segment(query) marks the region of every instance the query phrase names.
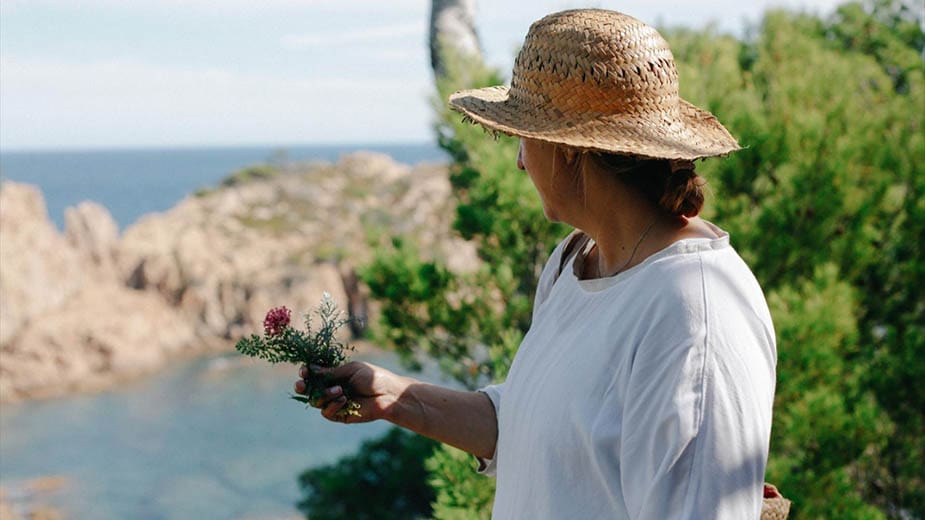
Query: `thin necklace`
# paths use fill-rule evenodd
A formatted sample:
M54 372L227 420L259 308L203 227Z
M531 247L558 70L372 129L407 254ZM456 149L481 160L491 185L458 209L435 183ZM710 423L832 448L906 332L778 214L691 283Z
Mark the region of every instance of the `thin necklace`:
M657 219L657 217L651 221L651 222L645 230L640 236L632 251L630 256L624 264L617 271L612 274L608 275L609 278L617 275L624 271L626 268L632 261L638 249L653 227ZM600 265L602 257L599 252L598 267L599 277L603 277L603 270L601 265ZM599 247L597 251L600 251Z

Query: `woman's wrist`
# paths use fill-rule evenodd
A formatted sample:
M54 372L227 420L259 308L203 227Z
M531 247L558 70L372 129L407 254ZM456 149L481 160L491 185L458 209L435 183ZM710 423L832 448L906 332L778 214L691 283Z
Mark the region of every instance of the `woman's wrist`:
M386 409L384 419L394 424L417 432L422 422L417 415L420 415L420 407L412 396L411 388L420 382L410 377L400 376L396 374L390 384L390 388L389 392L393 404Z

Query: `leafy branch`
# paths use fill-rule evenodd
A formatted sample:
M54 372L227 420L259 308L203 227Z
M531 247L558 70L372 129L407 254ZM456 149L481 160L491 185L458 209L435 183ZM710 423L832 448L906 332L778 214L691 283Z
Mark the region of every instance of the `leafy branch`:
M337 338L337 330L353 321L340 311L330 294L325 292L319 305L313 312L304 314L305 331L294 328L290 325L292 312L286 307L273 308L267 314L264 320L264 335L254 334L239 341L234 348L242 354L266 360L271 363L294 363L309 367L309 375L305 380L307 388L305 396L291 395L291 398L309 406L323 397L328 384L325 378L312 372L312 366L327 368L340 366L348 360L348 352L354 348ZM359 404L351 400L348 395L348 404L339 412L343 415L359 415ZM317 332L312 331L313 315L319 318L321 325Z

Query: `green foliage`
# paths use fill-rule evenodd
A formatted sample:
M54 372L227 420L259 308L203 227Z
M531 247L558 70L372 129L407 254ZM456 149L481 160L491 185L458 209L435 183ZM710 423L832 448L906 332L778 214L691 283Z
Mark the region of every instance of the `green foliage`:
M491 516L495 488L493 479L473 477L476 466L472 456L460 450L442 444L425 463L430 475L430 483L436 493L436 498L433 504L433 519L438 520L488 520Z
M423 462L438 443L394 427L383 437L363 444L358 454L344 458L332 465L315 468L302 473L298 479L303 498L296 506L310 520L408 520L428 517L431 512L430 504L435 494L426 483L428 473Z
M257 164L246 167L236 171L221 180L220 187L230 187L242 185L256 180L269 178L279 174L284 167L286 167L288 159L286 159L285 152L275 152L274 154L266 164ZM194 192L194 196L198 198L204 197L215 192L217 188L207 187L200 187Z
M833 23L827 26L825 34L832 41L836 49L846 49L874 57L876 61L891 78L897 91L903 93L909 92L911 78L923 72L922 50L925 46L925 33L921 27L922 5L913 2L892 0L876 0L868 3L852 2L839 6L833 18Z
M891 431L889 420L861 384L867 365L851 361L858 358L859 347L855 316L856 300L851 287L840 279L835 265L828 264L819 268L812 278L795 287L785 286L771 293L768 300L775 322L779 344L778 369L780 376L777 390L768 479L786 491L796 518L884 518L883 514L863 500L862 490L851 482L851 466L870 447L880 446Z
M276 175L280 172L276 166L269 164L258 164L241 169L236 171L221 181L220 185L224 187L230 187L260 179L268 178Z

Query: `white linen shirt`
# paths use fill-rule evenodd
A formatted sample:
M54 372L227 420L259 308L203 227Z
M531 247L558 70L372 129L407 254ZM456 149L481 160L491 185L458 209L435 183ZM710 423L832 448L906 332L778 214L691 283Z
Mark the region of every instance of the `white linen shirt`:
M759 518L762 501L762 486L768 452L775 379L776 351L774 330L764 296L754 276L729 243L728 234L713 226L719 238L684 239L671 245L628 270L608 279L578 280L569 261L556 279L564 242L556 248L540 277L531 327L520 346L505 383L481 389L490 397L498 416L498 437L495 455L480 471L497 476L493 519L721 519L738 520Z

